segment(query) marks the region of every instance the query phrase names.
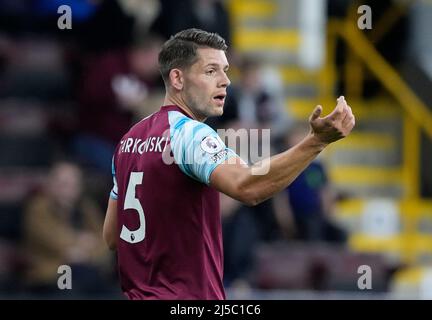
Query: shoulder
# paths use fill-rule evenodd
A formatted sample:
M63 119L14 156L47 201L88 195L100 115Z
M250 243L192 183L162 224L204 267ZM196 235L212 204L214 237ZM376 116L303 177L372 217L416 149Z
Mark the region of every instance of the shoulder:
M167 112L169 124L172 126L176 127L178 129L182 127L186 124L189 123L191 123L198 122L188 117L179 111L173 110Z
M190 118L178 111L168 111L168 119L172 135L178 132L182 131L183 133L186 132L195 137L199 134L206 133L214 133L215 131L208 125L204 123Z

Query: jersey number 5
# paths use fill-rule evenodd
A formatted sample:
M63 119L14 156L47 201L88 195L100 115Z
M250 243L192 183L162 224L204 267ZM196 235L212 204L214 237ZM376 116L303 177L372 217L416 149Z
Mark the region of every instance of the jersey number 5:
M136 243L144 240L146 227L145 222L145 218L144 211L139 200L136 198L136 194L135 190L136 186L142 184L143 176L143 172L131 172L125 198L124 206L124 210L131 209L136 210L138 214L139 218L139 225L138 229L134 230L130 230L123 224L120 235L120 238L130 243Z

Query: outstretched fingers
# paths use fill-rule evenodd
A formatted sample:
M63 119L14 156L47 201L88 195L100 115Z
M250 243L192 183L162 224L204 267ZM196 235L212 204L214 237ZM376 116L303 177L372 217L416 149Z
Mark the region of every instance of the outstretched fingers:
M342 128L348 128L348 129L353 127L355 123L355 118L352 114L351 116L347 116L342 123Z
M352 112L352 111L351 107L347 105L347 111L343 120L342 121L342 125L345 127L353 120L354 116Z
M317 106L310 117L310 122L313 133L319 137L322 142L331 143L347 136L351 131L355 124L355 119L351 107L348 105L343 96L342 96L337 99L337 104L335 108L328 116L321 118L320 117L322 110L321 106Z
M322 112L322 107L321 105L317 105L311 115L309 119L310 121L314 121L314 120L318 119Z
M337 100L337 105L334 110L329 116L332 120L343 120L347 112L347 104L345 99L344 96L340 96Z
M352 130L355 125L355 117L352 113L349 115L343 120L342 125L342 131L344 135L345 136L349 134Z

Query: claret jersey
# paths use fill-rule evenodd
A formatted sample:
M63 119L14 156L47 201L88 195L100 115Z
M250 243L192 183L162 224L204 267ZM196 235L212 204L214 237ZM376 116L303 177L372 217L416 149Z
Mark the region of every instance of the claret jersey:
M191 119L183 110L176 106L163 106L159 111L140 121L121 139L113 157L113 172L114 186L111 192L111 197L117 200L118 242L117 247L119 274L122 290L129 299L224 299L225 295L222 281L223 271L223 257L221 223L218 191L209 186L210 175L217 166L229 158L238 156L231 149L227 148L215 131L205 124Z

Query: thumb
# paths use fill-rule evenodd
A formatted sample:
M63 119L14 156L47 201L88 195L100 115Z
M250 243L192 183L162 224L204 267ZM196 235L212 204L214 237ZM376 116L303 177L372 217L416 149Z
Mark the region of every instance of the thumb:
M310 117L311 122L312 121L316 119L321 115L322 111L322 107L321 105L317 105Z

